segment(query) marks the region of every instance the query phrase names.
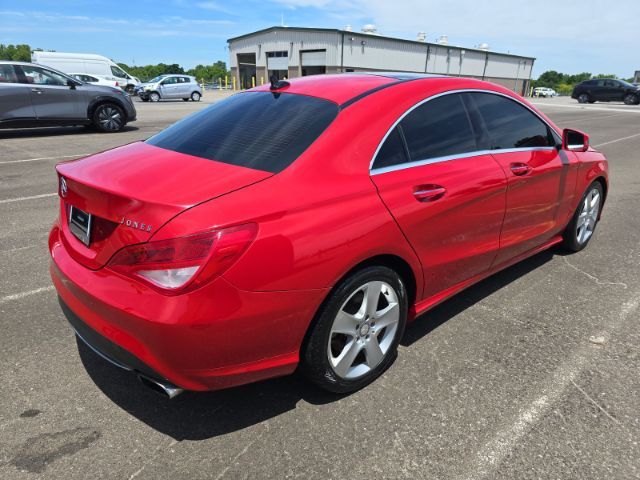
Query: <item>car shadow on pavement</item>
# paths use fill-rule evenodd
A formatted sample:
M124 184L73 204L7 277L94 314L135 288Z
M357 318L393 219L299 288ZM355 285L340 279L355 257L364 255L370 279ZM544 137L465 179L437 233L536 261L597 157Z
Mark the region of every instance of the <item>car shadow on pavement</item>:
M294 409L300 400L315 405L322 405L337 401L345 397L320 390L296 374L221 391L211 392L186 392L170 400L144 387L135 376L108 363L96 354L79 339L78 348L81 360L90 377L101 391L118 406L151 427L177 440L203 440L243 429ZM407 346L419 340L461 312L489 295L546 263L561 252L550 250L537 255L490 277L446 301L430 311L408 327L401 344Z
M120 369L108 363L78 339L78 349L81 360L88 374L101 391L118 406L151 427L177 440L202 440L237 431L262 422L296 408L297 403L302 400L311 404L320 405L341 399L344 395L331 394L315 387L296 374L286 377L273 379L230 389L212 392L185 392L171 400L167 399L143 386L132 373Z
M96 134L105 135L110 135L108 134L103 134L88 126L73 126L69 127L46 127L19 129L0 129L0 139L42 137L46 137L70 135ZM125 125L121 131L116 133L123 133L136 131L140 129L132 125Z
M410 346L449 320L468 308L497 291L548 262L558 255L563 256L565 252L556 248L551 248L518 263L502 271L495 274L457 294L420 316L407 327L401 345Z

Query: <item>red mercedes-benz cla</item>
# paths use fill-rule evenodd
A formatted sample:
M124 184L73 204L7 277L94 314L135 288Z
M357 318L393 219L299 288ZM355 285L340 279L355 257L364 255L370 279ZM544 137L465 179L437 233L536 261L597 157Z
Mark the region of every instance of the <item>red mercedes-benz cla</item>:
M51 273L63 309L78 336L105 358L138 374L145 383L172 396L183 390L212 390L292 373L297 367L316 384L335 392L350 392L369 384L393 362L406 323L445 299L497 271L558 243L573 252L585 248L595 230L607 192L607 159L589 146L588 136L575 130L559 130L548 118L514 93L497 85L471 79L389 73L315 76L275 83L231 96L173 125L148 140L58 165L60 215L50 234Z

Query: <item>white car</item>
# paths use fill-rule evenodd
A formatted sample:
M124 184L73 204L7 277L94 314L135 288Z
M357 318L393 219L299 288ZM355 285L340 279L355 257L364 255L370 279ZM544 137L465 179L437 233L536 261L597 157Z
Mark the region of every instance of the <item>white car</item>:
M90 75L83 73L70 73L69 75L83 82L88 83L99 85L104 85L114 87L118 87L124 89L125 85L121 85L115 77L110 77L99 75Z
M558 94L554 89L546 87L536 87L533 92L534 97L546 97L544 98L558 96Z

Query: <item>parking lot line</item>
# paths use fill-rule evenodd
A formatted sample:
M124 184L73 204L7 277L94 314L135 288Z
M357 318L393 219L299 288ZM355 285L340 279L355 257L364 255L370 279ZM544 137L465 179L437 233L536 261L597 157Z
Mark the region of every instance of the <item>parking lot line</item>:
M476 461L472 463L472 468L463 475L460 479L471 480L478 480L491 477L500 464L508 457L518 443L549 411L551 407L565 396L568 388L572 385L611 420L618 425L622 427L621 423L600 405L580 387L576 382L579 375L592 358L595 350L592 345L585 344L578 349L566 362L561 365L539 389L544 393L533 400L528 407L520 412L510 425L496 433L490 441L477 453ZM636 292L632 299L623 304L617 316L605 327L606 331L598 332L596 336L603 336L608 337L639 309L640 303L640 293Z
M57 159L72 158L76 157L77 158L87 156L92 154L90 153L81 153L83 154L65 155L60 156L42 157L16 160L4 161L0 161L0 164L8 164L21 163L39 161Z
M594 147L600 147L611 144L626 140L640 136L640 133L639 133L625 137L598 144L599 145L594 145Z
M33 295L44 292L52 291L54 288L53 284L52 286L43 287L32 290L20 292L15 294L8 295L0 298L0 304L2 304L10 301L17 300Z
M50 193L46 194L43 194L31 196L22 197L18 197L0 200L0 204L12 203L16 202L29 200L50 197L56 196L59 194L55 193Z
M635 114L640 114L640 109L632 107L631 105L628 109L621 106L622 108L611 107L607 106L600 107L596 106L570 105L562 104L554 104L546 102L530 102L531 104L542 107L549 108L562 108L579 109L585 111L602 111L615 112Z

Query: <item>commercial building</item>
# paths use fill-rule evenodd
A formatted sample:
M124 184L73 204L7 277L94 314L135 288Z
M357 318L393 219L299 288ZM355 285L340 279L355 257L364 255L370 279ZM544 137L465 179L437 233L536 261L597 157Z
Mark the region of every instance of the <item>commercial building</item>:
M230 67L238 88L249 88L254 84L266 83L273 74L280 79L316 74L361 71L392 71L415 72L471 77L495 82L522 94L528 92L535 58L491 51L486 44L471 48L449 45L446 36L442 36L436 43L425 42L425 33L419 33L416 41L378 35L373 25L366 25L361 32L352 32L348 26L344 29L273 27L229 39Z

